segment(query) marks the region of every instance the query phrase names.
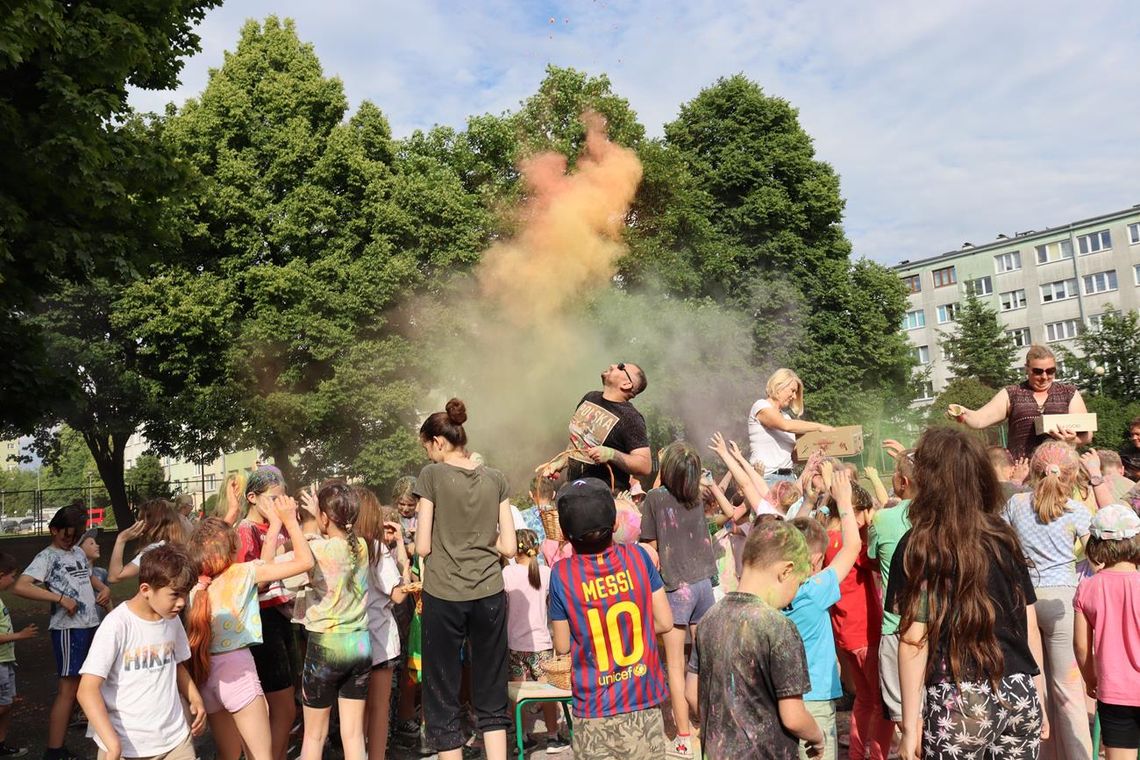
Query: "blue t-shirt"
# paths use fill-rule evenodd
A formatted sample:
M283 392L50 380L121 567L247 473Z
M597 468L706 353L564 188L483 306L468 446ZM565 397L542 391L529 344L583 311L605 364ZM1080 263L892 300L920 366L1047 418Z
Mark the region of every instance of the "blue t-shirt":
M834 636L828 611L841 597L839 582L833 569L827 568L808 579L801 585L790 605L783 613L795 624L803 641L812 689L803 695L804 701L825 701L843 696L836 655Z
M576 717L592 718L606 717L647 709L662 703L667 695L666 680L657 648L652 607L652 593L663 586L662 578L641 546L616 544L597 555L574 555L557 562L551 571L549 598L549 620L568 622L571 634L573 711Z

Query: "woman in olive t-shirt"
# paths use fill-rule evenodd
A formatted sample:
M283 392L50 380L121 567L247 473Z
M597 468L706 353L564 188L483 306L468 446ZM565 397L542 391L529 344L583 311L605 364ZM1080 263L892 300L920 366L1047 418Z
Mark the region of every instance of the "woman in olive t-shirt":
M465 407L462 401L451 398L444 411L431 414L419 429L420 440L432 462L421 471L413 492L419 497L416 553L424 559L422 631L423 669L423 707L427 738L442 760L460 759L464 737L460 730L459 686L461 675L461 651L465 640L471 644L471 695L488 760L506 760L506 730L508 726L506 610L499 556L513 556L517 545L505 477L497 471L478 464L466 455Z

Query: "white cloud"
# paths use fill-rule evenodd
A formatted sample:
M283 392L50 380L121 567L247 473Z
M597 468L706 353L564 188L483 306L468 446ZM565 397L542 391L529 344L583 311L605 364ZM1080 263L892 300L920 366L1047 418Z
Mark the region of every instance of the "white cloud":
M301 38L313 43L327 73L341 77L353 106L368 98L385 110L398 136L439 123L460 127L469 115L507 110L535 91L547 62L610 75L616 92L628 98L650 134L656 136L684 103L719 77L741 72L800 109L802 125L815 137L818 155L838 170L847 202L846 228L858 254L891 263L992 240L996 234L1054 225L1140 203L1137 127L1140 122L1140 73L1135 52L1140 42L1140 18L1124 0L1084 5L1028 1L931 3L831 0L662 3L658 0L546 2L390 2L234 0L211 13L202 24L203 52L186 63L182 88L173 93L135 93L131 102L145 110L198 94L207 82L207 68L221 66L223 51L234 49L243 20L274 14L295 18Z

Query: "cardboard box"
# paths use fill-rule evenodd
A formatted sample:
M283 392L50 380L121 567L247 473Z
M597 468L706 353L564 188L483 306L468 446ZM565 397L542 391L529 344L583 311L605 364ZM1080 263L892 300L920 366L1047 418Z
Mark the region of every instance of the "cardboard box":
M1041 415L1034 419L1035 432L1039 435L1055 431L1061 427L1069 428L1077 432L1093 432L1098 430L1096 413L1079 413L1077 414L1065 414Z
M821 451L825 456L840 457L849 457L858 455L863 449L863 434L862 427L858 425L839 427L831 431L807 433L797 439L794 449L795 456L798 461L803 462L815 451Z

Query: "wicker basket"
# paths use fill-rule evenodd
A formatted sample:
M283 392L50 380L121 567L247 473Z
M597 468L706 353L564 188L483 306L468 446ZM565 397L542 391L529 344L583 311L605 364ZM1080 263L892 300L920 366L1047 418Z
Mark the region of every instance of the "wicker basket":
M555 541L561 541L563 537L559 523L558 517L558 513L556 509L546 509L538 511L542 523L546 538Z
M567 656L559 656L540 664L543 672L543 681L557 688L567 691L571 690L571 658Z

